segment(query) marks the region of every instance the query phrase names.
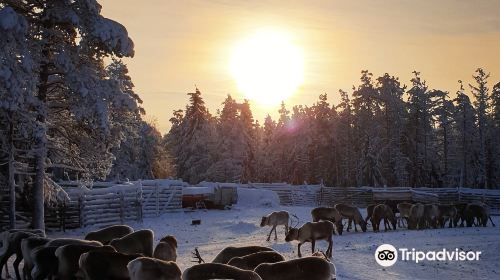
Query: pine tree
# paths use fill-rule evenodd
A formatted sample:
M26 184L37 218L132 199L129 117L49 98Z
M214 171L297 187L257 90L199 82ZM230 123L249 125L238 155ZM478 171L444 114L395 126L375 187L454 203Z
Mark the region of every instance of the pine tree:
M491 74L485 72L483 68L478 68L475 75L473 77L476 82L476 85L469 84L473 95L475 98L474 105L477 116L477 122L479 137L479 152L480 174L478 174L480 185L487 187L487 183L492 180L487 175L488 164L487 161L487 150L489 150L488 120L487 117L489 109L489 90L487 86L487 81L490 75Z

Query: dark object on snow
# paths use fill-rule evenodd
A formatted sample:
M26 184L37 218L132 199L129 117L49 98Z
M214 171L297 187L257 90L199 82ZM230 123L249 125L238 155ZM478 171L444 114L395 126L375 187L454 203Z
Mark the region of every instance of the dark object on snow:
M200 225L201 224L201 220L199 219L195 219L197 220L192 220L192 224L190 225Z

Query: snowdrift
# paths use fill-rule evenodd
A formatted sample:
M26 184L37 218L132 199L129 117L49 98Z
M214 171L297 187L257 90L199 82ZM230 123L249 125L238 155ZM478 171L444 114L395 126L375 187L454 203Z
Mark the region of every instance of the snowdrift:
M238 194L238 201L237 206L242 207L250 207L248 208L257 207L255 208L264 207L279 207L280 201L277 193L273 191L269 190L261 189L256 189L239 187L237 188Z

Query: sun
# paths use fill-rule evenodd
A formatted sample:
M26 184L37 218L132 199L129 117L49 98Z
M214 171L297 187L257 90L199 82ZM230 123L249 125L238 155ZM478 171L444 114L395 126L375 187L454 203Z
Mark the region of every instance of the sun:
M304 67L304 61L302 51L293 42L287 33L273 30L261 30L236 45L230 59L230 72L237 84L238 89L244 94L246 98L264 105L276 105L285 100L294 94L299 86L303 83Z

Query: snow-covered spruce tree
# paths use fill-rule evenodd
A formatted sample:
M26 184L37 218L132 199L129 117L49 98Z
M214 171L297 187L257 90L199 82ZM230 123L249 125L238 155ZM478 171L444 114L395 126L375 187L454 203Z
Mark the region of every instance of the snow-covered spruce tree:
M476 124L476 115L475 110L467 94L465 94L463 86L460 80L460 89L457 93L457 97L453 100L456 104L453 118L456 126L457 136L457 143L459 147L459 160L461 164L459 186L464 187L477 187L477 182L476 178L480 168L480 164L477 157L479 152L477 143L478 135Z
M28 33L28 23L25 18L16 13L11 7L4 7L0 6L0 123L0 177L5 179L8 186L9 200L9 228L14 228L16 224L15 210L16 206L16 187L15 176L20 173L33 172L20 167L26 166L26 161L32 157L29 145L29 140L32 136L34 113L33 108L37 108L37 101L32 94L36 89L36 80L32 74L34 65L29 52L31 43L26 37Z
M79 128L78 132L87 132L88 137L94 139L93 143L102 143L96 147L107 152L118 141L119 133L113 120L113 113L119 110L132 111L137 110L136 100L118 86L118 82L109 78L105 71L103 59L107 56L133 56L133 44L122 25L100 15L101 7L95 0L79 1L47 0L26 2L25 1L3 1L5 8L11 8L27 22L28 31L23 38L31 43L28 52L33 65L30 75L36 77L37 89L31 93L37 100L34 134L35 172L33 195L33 228L44 228L44 187L47 167L54 163L50 161L52 142L51 133L59 128L49 126L57 107L58 116L66 115L73 123L69 127ZM87 162L94 160L103 161L99 158L86 158ZM106 158L108 169L111 162L110 158ZM58 134L63 136L68 130Z
M353 122L354 118L352 105L347 92L339 89L340 103L335 107L338 112L338 121L337 138L339 142L340 155L339 164L339 180L337 183L339 186L352 187L356 186L356 169L355 171L356 161L354 157L353 136Z
M241 128L241 133L243 134L244 156L242 175L240 180L243 184L253 180L255 176L256 162L255 155L256 153L255 148L257 144L256 133L256 128L258 127L258 123L255 123L253 117L251 110L249 101L245 99L243 103L239 104L239 116L238 120Z
M487 177L491 180L487 185L491 187L496 187L500 186L500 83L498 83L493 86L491 97L490 127L490 143L489 158L491 162L487 171L488 175Z
M212 181L225 182L239 182L241 178L243 170L243 163L245 159L246 150L244 138L244 134L241 130L242 126L240 124L238 116L238 104L229 94L223 103L223 107L219 117L216 130L217 132L216 136L217 140L215 157L211 165L208 169L207 174Z
M372 74L366 70L361 71L361 85L354 89L352 101L354 116L354 139L353 143L355 152L353 156L357 159L356 170L357 185L360 186L366 185L371 186L381 186L385 184L383 180L382 173L383 168L381 160L381 155L383 144L380 133L380 122L378 119L381 114L380 102L377 96L377 91L373 84Z
M327 185L335 185L339 179L339 160L340 158L337 128L337 122L338 116L336 110L327 101L327 95L326 93L319 96L319 100L312 106L311 110L306 110L306 122L302 129L306 130L310 128L309 138L313 137L308 149L313 151L315 158L309 158L309 164L312 168L311 173L312 177L307 180L311 183L319 183L323 182Z
M449 93L441 90L432 90L430 93L432 100L432 112L434 125L434 129L436 145L437 157L439 169L443 187L454 186L458 183L458 173L459 167L456 163L457 159L457 150L453 121L454 106L453 101L449 99Z
M489 124L487 115L489 111L489 90L487 86L487 81L490 75L483 68L478 68L475 75L473 77L476 83L474 84L469 84L475 99L473 103L477 116L477 122L479 142L479 155L480 171L478 180L481 187L488 187L487 184L492 178L487 178L487 151L489 148L489 142L488 128Z
M275 167L273 164L273 159L275 155L274 145L275 141L276 123L272 119L270 115L266 115L263 126L257 129L258 133L257 136L258 142L256 152L256 182L275 182Z
M214 126L214 121L205 105L200 91L196 88L196 92L188 93L190 97L190 103L186 108L185 115L177 114L178 119L174 119L174 124L166 137L169 144L169 150L171 151L177 166L177 176L190 183L195 184L206 179L207 171L211 164L211 156L210 152L213 144L215 131Z
M403 151L402 141L404 140L404 131L407 120L406 105L402 98L405 91L405 87L401 85L397 78L386 73L377 79L377 86L378 96L382 105L381 118L383 131L380 132L383 142L382 162L384 167L382 175L385 181L388 186L396 186L403 187L408 186L408 172L407 167L409 160Z

